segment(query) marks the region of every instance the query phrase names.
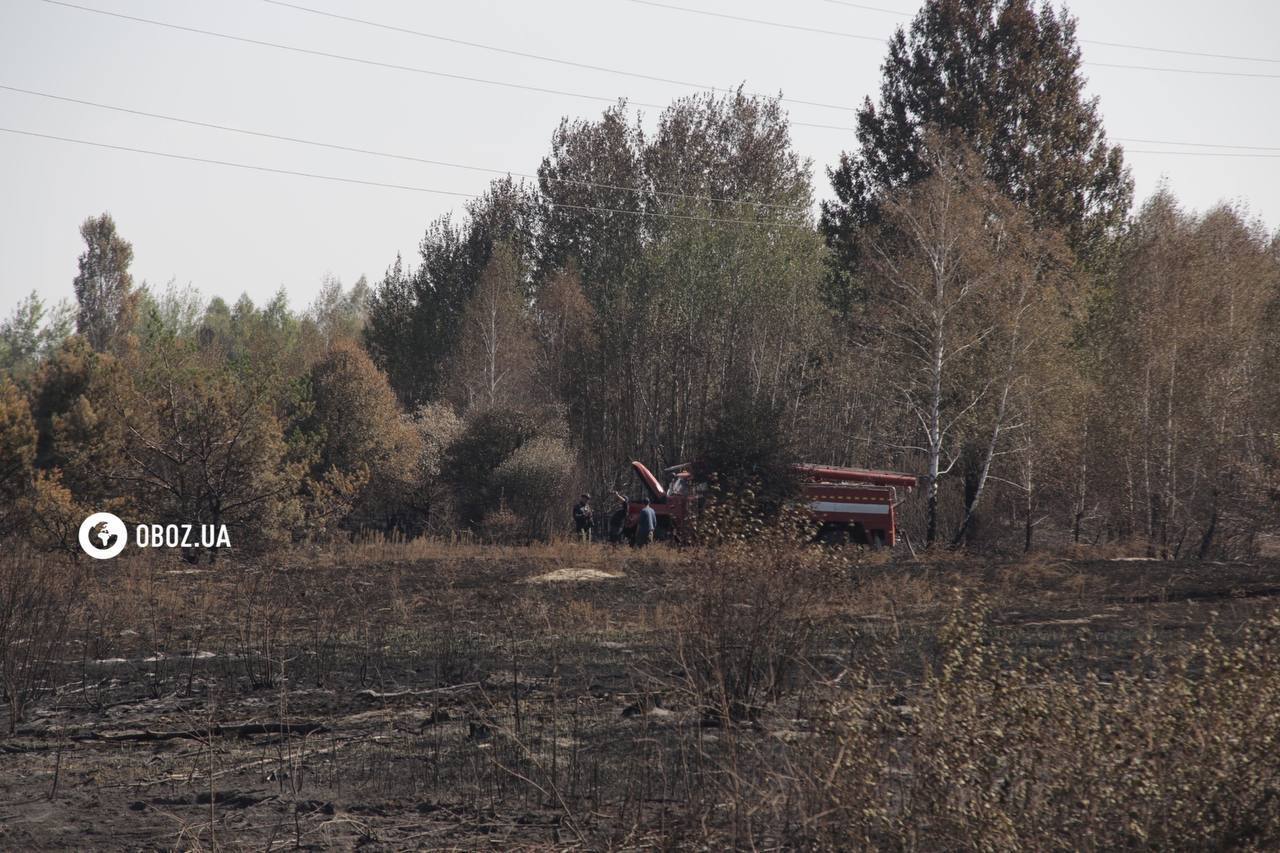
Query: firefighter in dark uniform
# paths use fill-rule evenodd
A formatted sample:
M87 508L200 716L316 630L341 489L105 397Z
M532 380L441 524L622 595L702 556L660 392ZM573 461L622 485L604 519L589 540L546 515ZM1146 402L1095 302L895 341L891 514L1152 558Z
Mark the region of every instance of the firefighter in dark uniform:
M576 533L579 540L585 542L590 542L593 524L593 511L590 505L590 495L585 493L580 496L579 501L573 506L573 520Z

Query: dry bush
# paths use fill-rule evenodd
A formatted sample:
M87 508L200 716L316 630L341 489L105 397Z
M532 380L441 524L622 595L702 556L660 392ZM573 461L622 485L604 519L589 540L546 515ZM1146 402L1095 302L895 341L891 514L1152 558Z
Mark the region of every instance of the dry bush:
M759 754L761 771L751 793L759 826L785 827L788 843L830 849L1094 850L1109 849L1275 849L1280 842L1280 762L1276 750L1280 718L1280 616L1249 625L1231 647L1209 630L1201 640L1174 651L1163 650L1150 638L1129 669L1107 678L1075 672L1070 648L1055 663L1034 662L994 639L979 609L958 610L941 631L941 660L910 702L865 676L834 698L812 737L778 756Z
M55 666L65 656L69 631L80 598L81 574L79 568L59 558L41 557L22 558L10 556L0 561L0 690L7 707L10 734L14 732L30 702L42 692L52 689L49 681Z
M1280 618L1249 626L1231 649L1210 631L1202 640L1172 654L1162 653L1151 639L1131 669L1106 680L1091 674L1075 678L1066 666L1051 673L986 637L981 623L973 614L948 622L942 638L948 649L940 671L924 688L931 693L921 713L918 770L908 797L914 825L936 837L960 835L980 847L1061 848L1274 847L1280 840L1280 764L1274 746L1280 718Z
M503 502L495 509L485 514L480 526L480 537L487 543L499 545L512 545L527 541L528 533L528 522Z
M721 504L710 509L700 521L700 535L710 543L690 565L685 576L690 583L682 605L677 606L671 637L671 653L680 667L683 689L707 712L722 720L754 718L762 708L802 682L818 646L828 604L838 582L847 579L851 553L808 544L813 535L801 517L786 513L771 523L744 505Z
M287 641L286 630L291 617L294 594L286 574L282 571L269 568L243 570L237 579L233 614L237 656L243 665L243 673L251 687L255 689L275 686L282 673L287 653Z

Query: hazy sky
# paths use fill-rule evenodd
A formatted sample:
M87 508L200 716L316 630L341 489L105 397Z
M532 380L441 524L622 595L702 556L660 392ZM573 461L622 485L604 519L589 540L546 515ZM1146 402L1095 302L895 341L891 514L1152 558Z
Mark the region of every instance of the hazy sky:
M308 304L327 272L350 284L363 274L376 281L399 251L410 259L428 222L465 201L455 196L354 185L186 162L0 132L0 315L33 289L52 300L71 296L82 219L109 210L135 251L134 281L191 283L207 296L266 298L283 285L297 308ZM290 52L103 16L38 0L0 0L0 85L271 133L514 172L534 172L561 116L597 116L606 101L519 90ZM1165 179L1187 206L1202 210L1222 200L1244 203L1272 229L1280 222L1280 4L1269 0L1078 0L1071 4L1082 39L1266 59L1270 62L1198 57L1084 43L1090 92L1098 96L1110 137L1274 148L1262 157L1191 156L1137 151L1215 151L1125 140L1140 200ZM883 43L698 15L622 0L477 0L462 3L401 0L292 0L299 5L519 51L686 81L853 107L878 87ZM664 105L692 88L558 65L322 17L258 0L67 0L84 6L370 60L596 96ZM273 168L479 194L494 175L303 146L98 109L0 89L0 127ZM818 0L663 0L670 5L884 38L906 17ZM795 126L795 149L812 160L819 197L830 195L824 172L853 141L852 131ZM850 127L851 111L791 104L792 121ZM1212 76L1107 67L1099 63L1223 71L1262 76ZM864 0L881 10L915 11L909 0Z

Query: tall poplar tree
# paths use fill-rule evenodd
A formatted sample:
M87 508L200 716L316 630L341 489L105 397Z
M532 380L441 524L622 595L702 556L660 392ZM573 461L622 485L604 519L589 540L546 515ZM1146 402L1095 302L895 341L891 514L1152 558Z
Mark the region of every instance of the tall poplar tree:
M73 284L78 304L77 331L84 336L94 350L99 352L112 350L131 329L136 316L138 293L134 291L129 267L133 256L132 245L118 235L114 221L109 213L87 219L79 230L87 248L78 258L79 270Z

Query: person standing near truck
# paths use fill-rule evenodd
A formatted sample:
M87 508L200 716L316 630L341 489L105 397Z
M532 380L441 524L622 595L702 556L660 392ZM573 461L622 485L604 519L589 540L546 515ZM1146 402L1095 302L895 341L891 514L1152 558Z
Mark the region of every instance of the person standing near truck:
M585 493L580 496L579 500L573 508L573 519L576 533L579 540L585 542L590 542L593 523L593 511L590 505L590 495Z
M652 508L650 499L646 498L643 503L643 508L640 510L636 528L635 541L635 547L643 547L653 542L657 524L657 512Z
M619 544L623 539L628 507L627 497L616 491L613 494L616 504L615 509L609 517L608 528L608 541L612 544Z

